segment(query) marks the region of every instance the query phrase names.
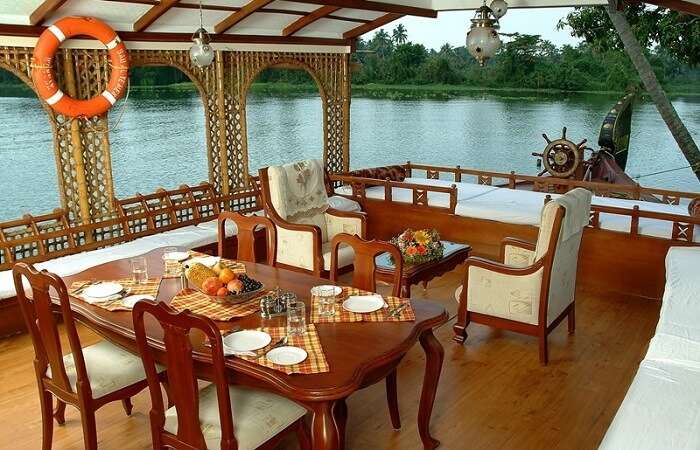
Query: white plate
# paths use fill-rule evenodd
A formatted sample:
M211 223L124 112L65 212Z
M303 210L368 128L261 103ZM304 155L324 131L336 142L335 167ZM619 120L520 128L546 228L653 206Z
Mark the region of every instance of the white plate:
M97 284L89 286L80 293L84 296L92 298L103 298L115 295L123 291L125 289L121 284L113 282L102 282Z
M320 286L315 286L311 288L311 295L315 296L319 296L321 294L319 294L321 290L329 289L333 288L333 295L337 296L341 294L342 292L342 288L338 286L330 285L318 285Z
M223 340L224 347L232 352L239 352L254 351L262 348L268 345L271 341L271 336L267 333L261 331L251 330L243 330L224 337Z
M307 352L302 348L291 346L283 346L270 350L266 355L267 359L275 364L286 366L298 364L304 361L308 356Z
M215 265L220 261L220 257L214 256L200 256L192 258L188 261L187 265L191 265L197 263L199 263L211 268Z
M355 313L370 313L378 310L384 307L384 301L382 297L378 295L368 295L364 296L350 296L344 301L342 305L345 310Z
M189 258L189 252L177 251L176 252L172 252L164 253L163 258L164 260L173 261L179 261L177 262L183 261Z
M122 305L129 308L133 308L138 301L145 300L149 300L153 301L156 299L151 295L133 295L126 297L121 301Z

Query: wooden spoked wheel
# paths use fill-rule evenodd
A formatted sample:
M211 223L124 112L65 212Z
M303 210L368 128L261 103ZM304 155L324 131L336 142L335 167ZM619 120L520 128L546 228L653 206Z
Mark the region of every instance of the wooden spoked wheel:
M544 150L541 154L533 153L534 156L541 157L545 169L540 175L546 172L555 177L563 178L567 178L575 174L577 170L583 162L583 151L585 148L586 139L578 144L571 141L566 138L566 126L562 131L562 137L555 140L550 140L546 134L542 134L544 138L548 143Z

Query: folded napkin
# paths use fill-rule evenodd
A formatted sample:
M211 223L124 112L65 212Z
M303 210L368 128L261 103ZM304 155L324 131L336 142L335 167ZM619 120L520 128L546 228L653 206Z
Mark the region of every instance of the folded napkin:
M108 297L89 297L83 294L78 295L79 298L86 302L90 304L95 304L116 301L114 300L122 299L126 294L122 292Z

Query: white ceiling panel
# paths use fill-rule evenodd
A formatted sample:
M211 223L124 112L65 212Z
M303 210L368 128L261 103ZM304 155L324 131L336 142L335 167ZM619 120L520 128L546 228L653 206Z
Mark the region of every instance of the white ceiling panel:
M51 24L63 17L70 16L92 16L97 17L107 23L113 28L118 31L132 31L134 22L143 14L150 9L150 5L139 4L98 0L68 0L65 4L45 20L45 24Z
M362 25L361 23L342 21L324 18L313 22L296 33L295 36L308 37L338 38L342 38L342 34L352 29Z
M359 10L357 9L343 8L333 13L334 16L354 18L361 19L369 20L373 20L384 15L384 12L376 11Z
M227 31L227 34L248 34L282 36L282 29L300 17L299 16L286 14L268 13L260 13L258 12L251 15L243 20Z

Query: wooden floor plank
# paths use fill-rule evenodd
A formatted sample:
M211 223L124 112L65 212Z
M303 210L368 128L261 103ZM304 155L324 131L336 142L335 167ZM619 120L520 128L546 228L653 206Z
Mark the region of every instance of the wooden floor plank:
M550 336L550 364L546 368L539 365L536 339L479 325L470 325L467 343L461 347L451 341L453 320L435 332L445 349L445 361L432 421L432 432L445 449L596 449L628 388L655 328L660 306L658 302L620 295L582 294L577 299L577 333L569 337L564 323ZM400 431L392 430L386 403L383 384L372 386L349 398L348 449L406 449L421 448L415 421L425 361L421 348L417 345L402 362L398 372L400 405L403 427ZM37 391L32 368L33 349L28 335L0 340L0 448L35 449L41 446L41 426ZM119 403L108 405L97 413L100 449L149 449L151 445L148 422L149 400L145 392L134 399L134 411L131 417L125 416ZM460 268L432 281L427 291L415 286L412 294L417 298L428 298L444 304L452 317L456 312L453 290L460 284L464 269ZM83 449L79 417L76 411L68 408L66 426L55 426L54 449ZM79 332L85 346L99 341L99 337L82 327ZM295 441L291 439L281 448L296 449Z

